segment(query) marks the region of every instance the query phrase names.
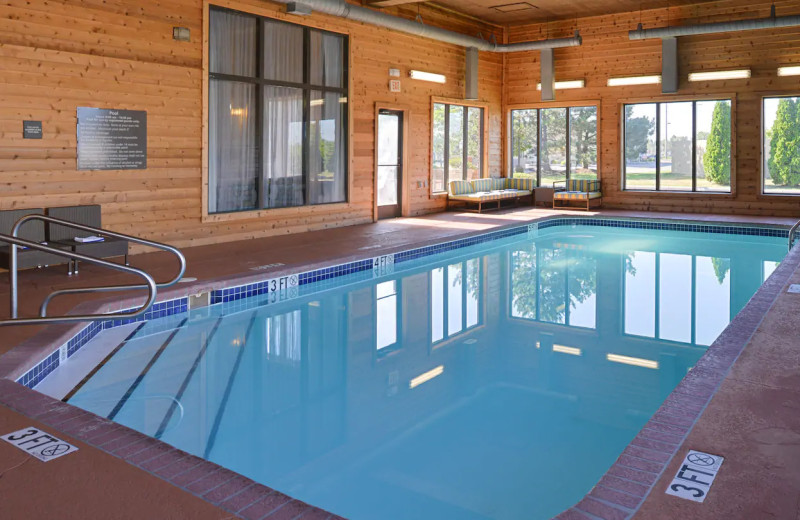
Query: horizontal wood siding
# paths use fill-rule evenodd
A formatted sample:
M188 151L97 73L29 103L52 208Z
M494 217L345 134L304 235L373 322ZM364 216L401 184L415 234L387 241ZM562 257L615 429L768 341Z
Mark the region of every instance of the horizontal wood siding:
M429 196L430 127L430 97L462 98L464 89L465 49L456 46L316 14L310 17L285 16L280 5L258 0L219 1L211 3L349 34L351 49L351 187L349 203L274 210L255 215L202 219L203 79L203 0L6 0L0 8L0 209L101 203L104 223L112 229L184 246L200 245L370 222L373 217L374 147L375 103L381 101L410 107L409 177L411 214L421 214L443 210L444 198ZM80 106L145 110L148 114L148 169L131 171L76 171L76 108ZM502 168L502 57L496 54L480 53L480 98L490 104L490 172L498 176ZM425 23L485 37L498 29L423 6L419 9ZM408 79L409 68L446 74L448 81L444 86ZM22 120L43 120L43 140L22 140ZM403 73L401 94L390 94L388 68L399 68ZM179 42L172 39L173 25L191 29L191 42ZM416 6L386 10L413 19L418 13Z
M785 216L800 216L800 197L772 196L761 195L761 98L770 94L800 94L800 82L797 77L777 77L776 68L781 65L800 64L800 28L786 28L706 35L679 38L680 91L673 95L662 95L660 85L627 87L606 87L608 77L661 74L661 40L630 41L627 33L641 23L647 28L764 17L769 15L771 3L760 1L729 0L697 5L595 17L553 23L510 27L508 33L508 42L569 35L579 28L584 40L581 47L555 50L556 80L586 79L586 89L557 91L557 101L601 100L600 142L603 207L660 211L726 213ZM621 191L621 105L627 101L683 99L727 95L735 97L735 190L733 195L647 193ZM516 53L506 57L506 107L536 103L541 99L536 87L540 74L538 53ZM690 71L752 68L752 79L744 80L689 83L686 76ZM800 14L800 4L795 1L777 1L775 5L779 16Z

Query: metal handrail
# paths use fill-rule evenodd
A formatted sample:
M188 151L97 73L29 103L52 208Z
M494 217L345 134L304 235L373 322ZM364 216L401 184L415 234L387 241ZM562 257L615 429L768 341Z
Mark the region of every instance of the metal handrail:
M794 239L794 235L800 228L800 219L798 222L793 225L789 232L788 237L788 248L790 252L791 250L793 245Z
M182 278L186 268L186 261L184 255L176 248L169 245L111 231L68 221L44 215L32 214L20 218L12 229L12 235L16 235L22 224L32 220L39 220L97 234L121 239L173 253L179 260L179 271L176 276L167 282L157 283L157 287L162 289L173 286ZM73 294L99 292L109 292L125 290L132 290L145 288L141 285L116 285L109 286L78 288L55 291L46 297L40 308L40 316L45 318L48 304L53 298L67 294Z
M43 215L33 214L21 217L12 228L11 238L18 240L17 235L21 226L28 221L38 220L109 237L117 238L169 252L177 257L179 264L178 274L167 282L157 283L144 271L113 263L97 258L26 241L24 245L60 256L83 261L135 274L143 273L147 276L145 285L132 284L68 289L54 291L45 298L40 309L40 317L27 319L32 321L20 320L18 314L17 243L4 239L12 244L9 266L11 310L11 323L23 324L32 323L75 321L86 321L87 315L76 320L72 316L60 318L46 318L47 306L53 298L67 294L120 291L149 288L151 280L155 283L156 293L158 288L166 288L174 285L183 277L186 267L185 257L177 248L161 243L107 230ZM152 301L144 308L132 313L117 313L113 315L121 319L142 315L154 303L156 294L152 294ZM108 315L88 315L93 319L99 319ZM121 266L133 270L120 269ZM0 325L8 324L0 321ZM28 244L34 244L35 248Z
M0 326L13 325L79 322L100 319L106 319L109 315L103 314L74 315L57 317L17 318L16 313L16 286L17 282L16 271L17 263L16 248L20 246L41 251L58 256L88 262L142 277L145 281L145 285L139 286L148 289L148 297L144 304L134 311L114 314L115 318L122 319L135 318L145 313L155 302L157 295L157 284L149 274L139 269L124 265L110 262L104 260L74 252L55 248L9 235L0 234L0 241L9 243L11 248L10 267L9 271L12 282L12 292L13 296L12 307L15 311L11 319L0 320Z

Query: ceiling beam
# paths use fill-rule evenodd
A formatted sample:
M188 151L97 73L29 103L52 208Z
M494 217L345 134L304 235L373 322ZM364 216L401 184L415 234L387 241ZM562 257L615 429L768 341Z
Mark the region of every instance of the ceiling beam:
M367 0L367 5L371 7L385 7L401 5L416 3L422 3L428 0Z

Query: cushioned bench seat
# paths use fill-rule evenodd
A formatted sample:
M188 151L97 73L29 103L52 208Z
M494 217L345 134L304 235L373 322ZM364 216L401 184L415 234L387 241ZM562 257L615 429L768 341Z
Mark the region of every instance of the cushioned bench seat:
M492 178L488 179L480 179L469 181L450 181L448 188L448 209L452 201L467 204L478 204L478 212L483 211L483 203L497 203L494 209L499 208L502 201L512 200L517 204L520 198L533 197L534 180L530 179L519 179Z
M571 180L567 183L565 183L566 191L559 191L554 193L554 207L566 207L568 202L573 201L578 201L585 202L587 211L591 207L600 205L602 194L600 190L600 181L590 180Z

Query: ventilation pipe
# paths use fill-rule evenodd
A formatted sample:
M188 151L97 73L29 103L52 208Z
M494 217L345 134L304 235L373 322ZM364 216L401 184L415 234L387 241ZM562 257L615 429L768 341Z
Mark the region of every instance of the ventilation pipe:
M555 86L554 63L553 49L546 49L541 52L540 62L541 70L541 97L542 101L553 101L555 98Z
M471 47L466 50L465 97L466 100L478 100L479 83L478 79L479 61L478 49Z
M774 4L769 17L763 18L682 26L677 26L649 29L643 29L642 24L638 25L637 29L629 31L629 40L637 40L686 36L762 29L800 26L800 15L776 17Z
M364 23L378 26L418 36L432 39L468 48L475 48L481 51L496 52L511 52L530 51L578 46L583 42L577 30L573 37L552 39L530 42L524 42L509 44L500 44L440 28L426 25L420 22L406 19L348 3L344 0L303 0L299 2L284 0L271 0L277 3L286 4L294 4L294 8L305 11L303 7L322 13Z

